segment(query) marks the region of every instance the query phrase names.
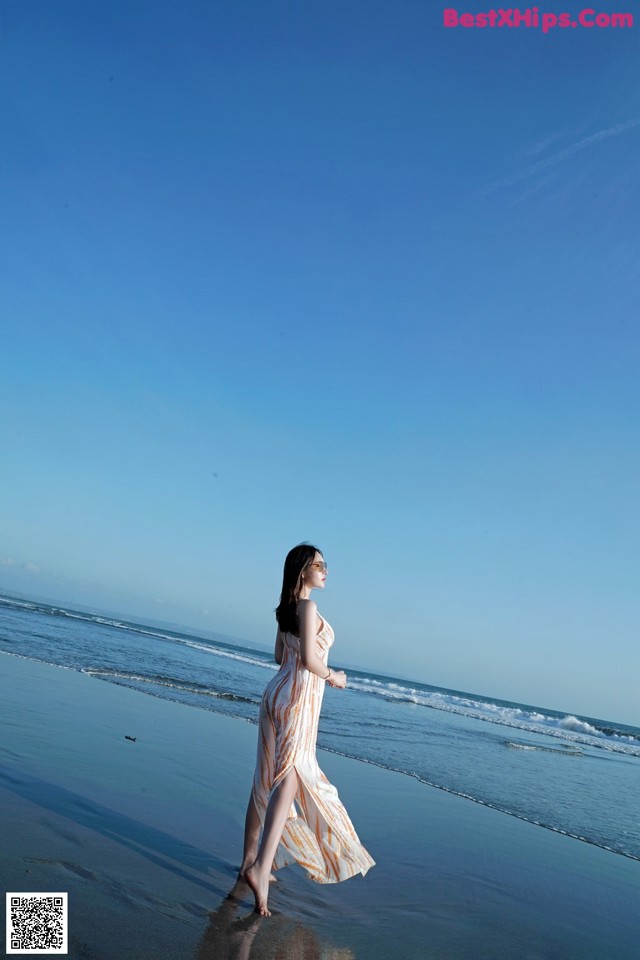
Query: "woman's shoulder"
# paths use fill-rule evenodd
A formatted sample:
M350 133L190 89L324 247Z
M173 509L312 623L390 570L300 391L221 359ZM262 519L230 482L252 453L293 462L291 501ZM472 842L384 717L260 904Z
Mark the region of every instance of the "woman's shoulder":
M307 598L298 600L297 605L297 611L299 612L309 609L307 610L317 611L317 605L315 601L309 598Z

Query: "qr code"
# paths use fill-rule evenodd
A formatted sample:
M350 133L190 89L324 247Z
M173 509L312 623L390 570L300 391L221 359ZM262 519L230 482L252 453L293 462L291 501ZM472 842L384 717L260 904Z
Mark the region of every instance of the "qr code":
M68 954L68 893L55 893L11 892L6 894L6 954Z

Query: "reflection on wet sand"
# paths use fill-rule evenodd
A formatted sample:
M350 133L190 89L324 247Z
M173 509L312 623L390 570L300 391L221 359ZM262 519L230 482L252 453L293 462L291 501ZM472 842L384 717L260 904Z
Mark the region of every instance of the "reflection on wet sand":
M315 932L301 923L276 914L268 918L261 918L250 906L252 895L246 883L238 880L218 908L209 915L210 921L198 948L195 960L356 960L350 948L332 946L329 942L321 940Z

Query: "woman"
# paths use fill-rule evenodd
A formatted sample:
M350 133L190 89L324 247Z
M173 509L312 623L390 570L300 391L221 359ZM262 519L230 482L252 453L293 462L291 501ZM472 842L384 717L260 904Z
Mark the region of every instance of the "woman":
M270 917L267 905L272 866L277 869L296 860L306 869L311 878L321 883L339 882L359 872L364 875L374 862L360 842L337 792L318 767L315 750L319 716L325 684L341 689L346 686L346 673L328 668L327 656L334 639L332 627L318 614L315 602L310 599L311 590L324 588L328 568L320 550L310 544L300 544L291 550L285 560L282 591L276 614L278 625L274 657L281 667L265 689L260 709L257 764L246 816L243 863L239 871L254 893L256 913Z

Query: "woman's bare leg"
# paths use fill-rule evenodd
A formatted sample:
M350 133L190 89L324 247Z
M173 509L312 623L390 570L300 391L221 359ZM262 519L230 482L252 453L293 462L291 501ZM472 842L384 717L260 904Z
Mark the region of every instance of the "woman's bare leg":
M238 873L238 879L245 881L245 870L254 863L258 852L261 826L259 817L253 797L253 793L251 793L247 809L245 824L244 844L242 864ZM270 882L277 882L275 875L271 872L270 877Z
M267 808L262 839L255 862L245 870L245 878L255 895L255 910L263 916L271 916L267 907L270 871L298 785L297 771L291 769L273 791Z
M239 870L239 878L244 880L244 875L247 868L252 865L256 858L259 846L261 823L255 803L252 790L248 803L245 821L245 826L243 856L242 864Z

